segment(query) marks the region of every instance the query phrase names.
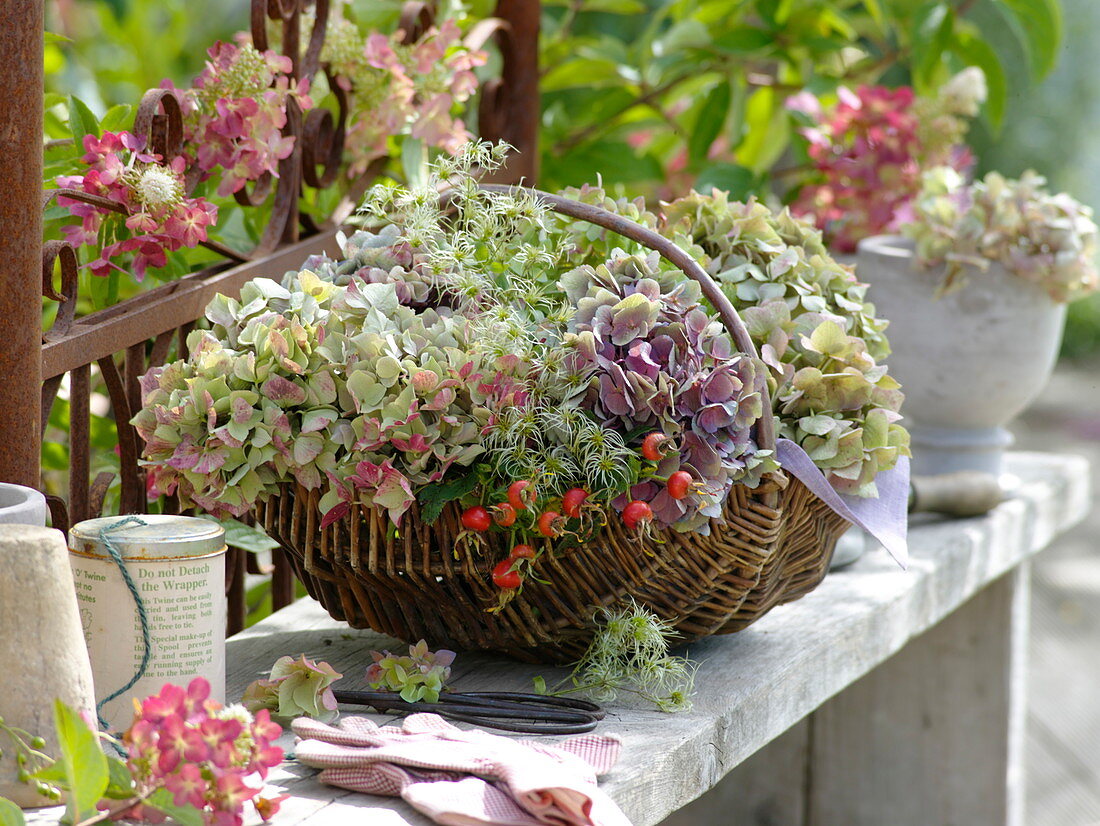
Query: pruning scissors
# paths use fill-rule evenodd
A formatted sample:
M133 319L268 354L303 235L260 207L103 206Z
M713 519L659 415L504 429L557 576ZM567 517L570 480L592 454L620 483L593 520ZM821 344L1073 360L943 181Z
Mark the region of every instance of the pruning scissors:
M606 713L596 704L585 700L512 692L495 692L441 693L437 702L407 702L396 692L336 690L334 694L338 704L369 706L382 713L395 712L407 713L428 712L453 720L510 732L559 735L591 732Z

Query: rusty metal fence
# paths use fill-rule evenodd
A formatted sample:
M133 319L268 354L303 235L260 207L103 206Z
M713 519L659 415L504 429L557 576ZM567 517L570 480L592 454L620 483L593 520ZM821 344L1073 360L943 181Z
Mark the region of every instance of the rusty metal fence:
M69 458L67 496L48 495L52 525L64 531L75 522L99 515L116 476L108 471L91 478L90 404L94 385L105 389L117 438L120 515L147 512L148 502L137 433L129 422L140 406L139 378L148 368L184 354L185 339L215 293L237 294L245 282L261 274L277 278L316 252L336 253L336 227L381 168L377 163L349 187L349 195L327 222L319 223L297 209L303 184L320 189L334 184L343 148L347 100L335 82L339 113L316 108L304 116L291 101L283 134L295 136L294 152L280 163L278 179L267 176L236 196L240 204L253 207L273 197L272 213L258 246L246 254L213 241L206 245L226 261L84 317L76 317L78 293L77 258L73 248L58 240L42 244L42 208L58 195L125 211L120 205L74 190L41 191L42 137L42 0L10 1L0 37L0 60L16 71L9 83L0 84L0 155L10 164L0 179L0 318L4 332L0 352L0 480L40 487L41 440L63 382L67 386L69 406ZM538 0L499 0L494 17L480 22L467 34L467 45L477 49L494 40L501 55L501 76L482 84L478 115L480 136L490 140L505 140L518 149L507 165L508 179L533 181L537 171L538 61ZM281 49L294 61L294 76L311 78L327 69L321 61L329 0L251 0L251 34L258 49L267 49L268 21L281 29ZM145 93L133 127L168 162L182 151L182 120L177 98L158 88ZM228 556L229 632L244 626L244 574L258 570L252 555L237 551ZM432 4L411 1L404 5L400 27L413 42L432 24ZM293 600L294 582L277 554L271 591L275 608ZM52 326L43 334L39 295L58 305ZM303 31L303 10L313 7L313 29ZM165 497L161 509L172 513L178 504Z

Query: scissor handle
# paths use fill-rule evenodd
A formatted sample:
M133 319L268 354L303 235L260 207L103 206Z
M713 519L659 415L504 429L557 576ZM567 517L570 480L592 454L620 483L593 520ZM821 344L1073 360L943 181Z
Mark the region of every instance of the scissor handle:
M518 724L497 718L490 718L477 715L472 715L448 710L438 712L442 717L483 727L517 733L553 735L561 735L586 733L595 730L599 720L589 717L586 721L573 724L558 722L530 720L528 723Z
M440 698L441 702L447 697L461 697L463 702L479 699L507 701L514 700L518 702L541 705L552 708L566 708L589 713L595 720L602 720L606 715L604 709L596 703L581 699L539 694L512 692L462 692L453 694L441 694Z
M446 693L441 695L438 702L408 702L393 692L335 690L334 694L338 703L370 706L381 712L428 712L452 719L490 728L521 733L548 734L562 734L581 733L593 730L605 713L600 707L587 701L567 698L548 697L544 695L498 692Z

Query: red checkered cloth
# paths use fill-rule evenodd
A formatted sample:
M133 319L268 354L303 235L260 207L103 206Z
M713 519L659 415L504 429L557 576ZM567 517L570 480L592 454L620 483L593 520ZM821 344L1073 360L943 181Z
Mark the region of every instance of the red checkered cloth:
M402 726L379 726L364 717L347 717L335 727L306 718L295 719L292 728L301 739L295 750L299 762L322 770L319 779L324 783L366 793L400 797L439 824L459 826L631 826L612 798L597 787L597 776L607 773L617 760L622 745L617 737L591 734L574 737L554 745L512 739L477 730L461 730L434 714L414 714L404 719Z

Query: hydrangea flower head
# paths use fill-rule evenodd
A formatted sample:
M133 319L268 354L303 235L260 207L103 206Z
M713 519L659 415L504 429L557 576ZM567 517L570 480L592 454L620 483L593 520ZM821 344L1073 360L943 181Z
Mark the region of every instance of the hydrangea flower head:
M974 117L987 92L981 70L971 66L951 79L931 98L917 98L910 87L862 86L853 91L841 86L835 106L826 109L806 91L788 100L787 107L810 117L813 125L802 130L817 177L801 189L791 208L795 215L810 218L824 232L828 243L837 252L854 252L859 240L895 228L897 212L906 206L920 189L921 170L945 164L959 170L967 169L974 159L963 143L967 128L966 117Z
M59 186L106 198L125 208L127 214L123 215L108 208L89 204L59 194L58 205L66 207L80 222L62 227L66 240L75 247L84 246L99 247L99 256L88 265L94 275L102 276L124 268L114 260L132 253L130 265L138 280L142 279L148 267L164 267L167 262L167 254L183 247L193 248L208 239L208 229L217 222L217 207L205 199L185 197L184 159L178 157L165 166L159 156L146 151L143 139L128 132L106 132L100 137L88 133L84 138L85 154L82 159L89 169L82 175L63 176L56 179Z
M224 707L209 699L210 685L204 678L196 678L185 688L169 684L139 704L135 720L123 737L136 794L144 799L161 787L171 793L175 806L189 806L201 811L205 824L242 825L244 805L251 800L264 820L274 815L282 798L259 798L262 786L254 785L254 776L262 780L283 758L283 751L272 743L281 733L281 728L272 722L266 709L253 715L241 706ZM118 812L115 817L162 823L164 816L150 805L140 805Z

